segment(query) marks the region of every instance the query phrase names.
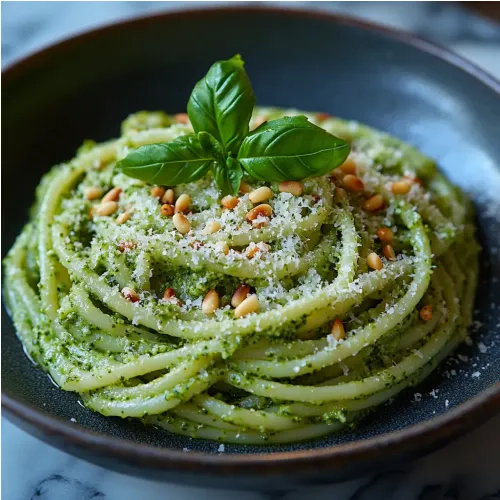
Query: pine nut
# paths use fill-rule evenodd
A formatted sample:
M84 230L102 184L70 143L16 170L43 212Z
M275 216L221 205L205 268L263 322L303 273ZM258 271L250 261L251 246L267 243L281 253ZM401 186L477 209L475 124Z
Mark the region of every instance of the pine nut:
M229 248L228 244L224 241L220 241L216 243L215 247L218 252L221 252L225 254L226 255L228 255L230 249Z
M390 242L393 240L394 236L393 232L388 228L386 227L382 227L377 230L377 234L379 239L384 242Z
M175 195L174 190L170 189L167 189L164 194L161 198L161 202L164 204L168 204L173 205L174 203L174 199Z
M391 245L385 245L383 248L383 253L386 259L390 261L395 261L396 259L396 255L394 249Z
M352 158L348 157L340 167L339 167L344 174L348 174L355 175L357 169L356 164Z
M166 288L164 292L163 298L164 300L168 300L175 303L180 307L182 306L182 304L181 300L177 299L173 301L174 300L170 300L173 299L176 297L175 290L172 288Z
M175 203L175 212L186 212L188 209L191 202L191 199L189 195L184 193L180 195Z
M114 201L118 201L120 195L122 191L121 187L116 187L107 192L102 199L102 202Z
M174 208L172 205L168 204L162 204L160 208L162 215L167 216L172 216L174 213Z
M128 221L130 218L131 217L129 212L127 211L118 216L116 219L116 223L118 224L122 224Z
M289 193L295 196L301 196L303 193L303 186L300 182L294 181L284 181L279 184L279 191Z
M118 208L118 203L115 201L109 201L101 203L98 207L97 207L95 211L97 215L104 216L108 216L113 214Z
M221 223L215 220L212 220L207 222L205 227L203 230L203 234L208 235L208 234L212 234L218 232L221 228Z
M372 252L367 257L367 263L369 267L375 270L380 270L383 268L383 264L380 258L376 253Z
M272 208L270 205L266 204L262 204L255 207L249 211L246 215L246 219L250 221L252 221L256 219L260 216L265 217L271 217L272 213Z
M155 198L161 199L165 193L165 188L158 186L154 186L151 190L151 195Z
M340 318L336 318L332 325L331 332L330 334L334 337L337 341L345 338L345 329L342 321Z
M102 188L96 187L90 187L85 190L85 197L89 200L91 201L99 198L102 196L103 192Z
M384 199L382 195L378 194L377 194L367 199L363 204L363 209L366 211L372 212L377 211L383 208L384 204Z
M202 311L205 315L209 315L213 314L220 306L220 299L218 293L214 290L210 290L206 295L202 303Z
M239 318L258 311L260 308L260 304L257 295L253 294L248 296L235 308L234 312L235 318Z
M136 243L133 241L124 241L119 243L118 248L121 253L125 252L125 251L134 249L136 247Z
M344 189L340 187L336 187L335 192L335 200L338 202L345 200L347 195L345 190Z
M188 114L184 113L179 113L174 116L176 123L189 124L190 122Z
M354 175L350 174L347 174L343 179L343 185L346 190L352 192L357 192L362 191L364 190L364 186L363 182L359 178Z
M260 203L272 197L272 191L269 187L263 186L251 192L248 196L250 201L255 204Z
M129 287L124 287L121 292L124 298L128 300L133 303L137 302L139 301L139 297L135 290Z
M432 305L426 305L421 308L421 309L419 313L420 318L424 321L428 321L432 320L433 314Z
M229 195L223 197L221 201L222 206L228 209L233 209L238 205L239 201L237 197Z
M268 225L269 223L269 221L268 220L262 221L258 221L254 220L253 222L252 220L252 228L255 229L259 229Z
M188 233L191 228L191 225L188 219L181 213L176 213L173 217L173 222L176 229L182 234L184 234Z
M236 308L237 307L245 300L250 292L250 288L248 285L244 284L239 284L234 293L231 299L231 303L232 307Z
M340 167L336 168L329 174L329 176L335 183L338 183L346 174L342 171Z
M258 252L261 252L265 253L269 252L270 248L270 246L264 242L260 242L257 246L257 244L249 245L246 250L246 254L249 259L253 258Z
M240 182L239 193L246 194L250 193L252 191L252 187L247 183L244 181L242 181Z
M403 180L391 183L391 189L392 193L398 195L402 195L406 194L410 191L411 185L411 181L407 179L403 179Z

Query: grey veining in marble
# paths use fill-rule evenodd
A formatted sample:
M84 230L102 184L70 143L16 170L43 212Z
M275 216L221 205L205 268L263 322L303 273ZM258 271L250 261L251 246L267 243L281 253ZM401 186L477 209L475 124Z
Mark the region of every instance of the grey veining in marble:
M38 441L3 419L2 426L2 497L6 500L88 500L95 499L118 500L175 500L216 499L263 500L267 498L281 498L285 500L299 500L312 498L320 500L500 500L500 415L486 424L441 450L411 464L373 476L335 485L273 495L224 491L211 491L152 482L117 474L69 456ZM500 25L469 13L456 3L330 2L296 2L289 6L341 12L398 28L412 31L453 49L500 78ZM2 63L4 67L17 59L46 45L81 31L121 19L184 7L183 2L3 2L2 7ZM191 8L203 2L190 2Z

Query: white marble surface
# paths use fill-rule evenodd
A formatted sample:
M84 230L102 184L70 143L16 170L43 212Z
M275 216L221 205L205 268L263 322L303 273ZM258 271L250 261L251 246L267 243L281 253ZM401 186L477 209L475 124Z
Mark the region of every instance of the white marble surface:
M356 500L490 500L500 499L500 414L479 428L448 446L420 460L380 474L330 486L324 486L276 494L209 490L152 482L111 472L70 456L39 441L15 427L4 419L2 423L2 499L7 500L172 500L229 500L236 497L240 500Z
M480 428L443 449L420 460L374 476L331 486L277 494L237 493L239 500L278 498L289 500L315 499L356 500L486 500L500 499L500 414ZM124 500L140 499L157 500L233 499L235 492L196 489L147 481L114 473L69 456L38 441L3 419L2 424L2 499L9 500L87 500L93 499ZM343 12L399 28L413 31L456 50L500 79L500 26L464 12L458 4L366 2L326 2L322 3L296 2L297 6ZM73 2L38 2L8 3L2 2L2 67L43 46L83 30L127 17L183 7L182 2Z

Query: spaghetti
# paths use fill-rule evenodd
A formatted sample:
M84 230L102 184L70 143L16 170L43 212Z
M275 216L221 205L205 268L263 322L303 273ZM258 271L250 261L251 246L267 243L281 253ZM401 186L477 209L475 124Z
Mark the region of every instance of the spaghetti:
M141 112L125 120L120 139L101 144L85 143L71 162L55 167L41 180L31 218L5 260L5 288L8 305L19 336L30 356L65 390L79 392L86 407L109 416L138 418L177 434L236 443L281 443L310 439L354 423L373 408L426 377L465 337L471 318L477 274L477 245L470 201L437 171L433 162L401 141L356 123L312 113L307 115L311 122L352 143L348 161L327 176L305 179L301 182L265 183L245 178L238 196L221 198L211 175L189 184L153 187L114 171L115 162L140 145L169 141L192 132L189 121L159 113ZM250 125L297 112L257 108Z

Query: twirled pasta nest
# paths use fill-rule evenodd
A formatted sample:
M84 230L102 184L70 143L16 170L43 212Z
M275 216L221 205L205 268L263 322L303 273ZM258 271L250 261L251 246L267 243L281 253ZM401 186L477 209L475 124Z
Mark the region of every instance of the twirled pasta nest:
M477 246L469 201L436 170L433 162L402 142L358 124L316 114L307 114L310 120L351 143L352 152L347 162L330 175L290 185L266 184L247 179L238 198L221 201L211 177L167 191L113 172L114 163L132 148L148 143L165 142L192 131L184 117L142 112L127 118L120 139L97 145L87 143L70 163L55 167L42 179L30 221L6 260L6 296L20 338L28 352L64 390L78 391L87 407L108 416L135 417L178 434L237 443L281 443L314 438L355 422L372 408L426 377L464 338L470 321L477 275ZM294 112L257 108L251 125ZM255 217L247 215L256 207L261 207ZM176 199L179 215L174 217Z

